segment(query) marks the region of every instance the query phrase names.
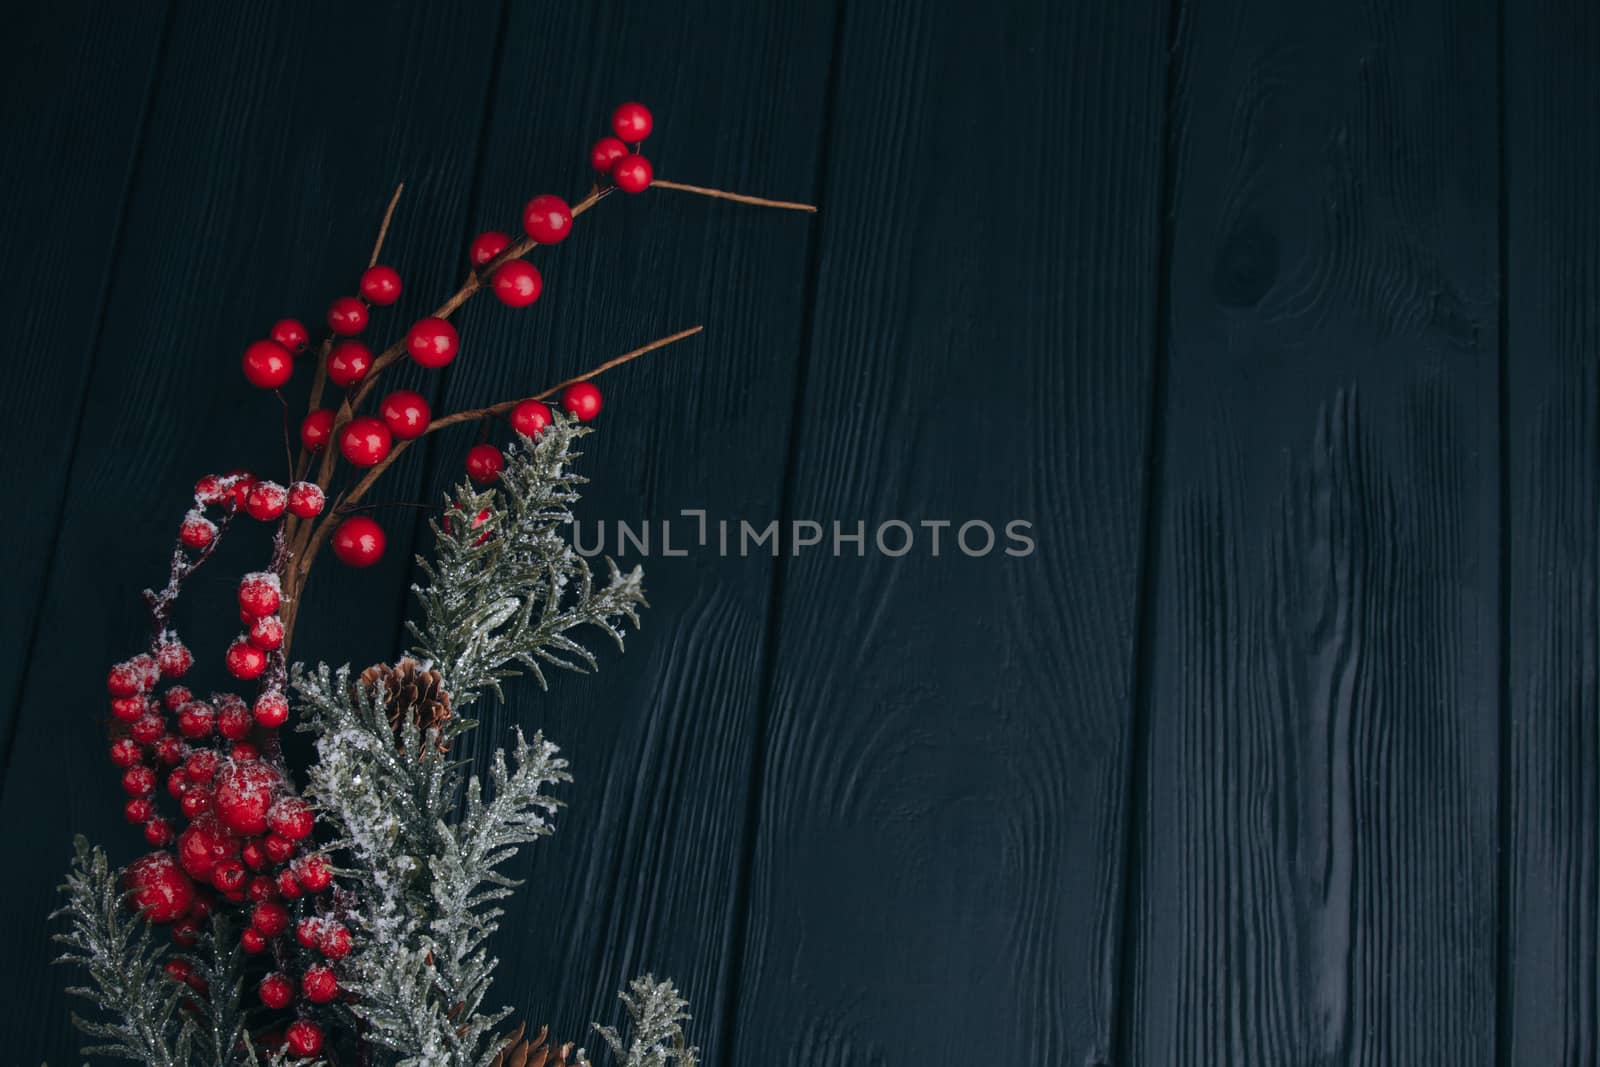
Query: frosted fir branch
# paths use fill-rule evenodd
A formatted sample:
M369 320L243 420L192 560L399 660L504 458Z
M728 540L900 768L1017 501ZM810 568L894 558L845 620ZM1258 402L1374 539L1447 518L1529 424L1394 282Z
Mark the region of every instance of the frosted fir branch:
M588 672L598 665L594 654L571 633L583 627L595 627L622 647L625 622L639 626L638 608L645 605L640 568L624 573L609 558L606 582L598 584L588 564L570 545L566 532L573 522L570 506L580 498L576 487L588 481L570 470L574 442L590 431L559 410L536 439L522 438L509 448L497 485L481 490L464 481L447 500L444 521L431 524L436 537L435 560L417 560L428 581L412 588L423 608L422 624L407 623L422 655L442 673L458 709L472 702L486 688L501 696L500 682L525 670L547 687L546 666Z
M68 992L92 1001L110 1017L99 1021L71 1014L73 1025L99 1043L83 1047L83 1054L113 1056L156 1067L190 1067L195 1033L192 1023L180 1018L179 1009L188 989L165 974L162 948L152 943L149 925L128 910L118 871L111 869L104 852L80 835L75 838L75 858L62 889L68 902L50 916L52 920L66 918L69 929L52 937L69 949L54 961L86 968L93 986L69 988Z
M632 980L628 992L618 994L629 1016L631 1034L627 1041L615 1028L596 1025L595 1029L611 1049L620 1067L696 1067L699 1049L688 1046L682 1024L690 1019L687 1012L688 1002L680 996L673 982L669 979L658 982L652 974Z

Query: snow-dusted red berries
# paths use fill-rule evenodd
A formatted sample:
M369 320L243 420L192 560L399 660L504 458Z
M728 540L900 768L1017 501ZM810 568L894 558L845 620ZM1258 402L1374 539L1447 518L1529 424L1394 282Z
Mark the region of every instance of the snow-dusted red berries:
M241 680L252 680L258 677L264 672L266 665L266 654L248 643L245 639L241 638L230 645L225 654L225 665L230 674Z
M425 432L431 419L431 410L426 400L421 394L411 390L396 390L387 395L380 406L380 416L394 437L403 440L416 438Z
M320 514L325 505L325 495L320 486L313 482L305 481L297 481L288 489L287 507L291 515L304 519L312 518Z
M282 645L284 638L284 628L281 619L275 615L258 616L252 620L246 634L247 641L255 647L264 651L274 651Z
M466 468L469 476L475 483L486 484L495 481L499 476L504 464L503 454L495 446L487 444L479 444L468 451L466 459Z
M286 723L289 716L289 703L282 693L275 689L261 694L257 699L253 709L253 716L256 723L265 728L271 729L280 727Z
M267 820L272 831L286 839L297 841L309 836L313 829L314 817L310 807L301 797L286 796L277 800L268 811Z
M212 543L217 533L217 526L196 511L187 516L180 526L179 539L188 548L196 550L203 549Z
M281 1009L288 1006L294 996L294 986L292 980L282 973L274 972L263 977L258 986L257 992L262 1003L267 1007L273 1009Z
M252 927L269 939L282 935L288 929L290 922L290 914L285 906L273 900L262 900L252 909L250 923Z
M340 433L340 450L345 459L353 465L364 468L374 466L388 455L392 446L392 437L388 426L380 419L370 416L359 416L346 423Z
M284 1032L284 1043L291 1056L298 1058L310 1058L318 1055L323 1048L324 1036L322 1029L315 1023L304 1019L293 1022Z
M252 486L245 499L244 509L251 517L261 521L274 521L282 515L287 505L287 490L281 485L273 481L263 480Z
M238 602L242 611L256 617L270 615L277 611L281 602L280 582L277 576L269 572L256 572L245 575L241 580L238 589Z
M354 297L337 297L330 306L327 315L327 324L332 332L340 336L353 336L360 333L366 328L368 321L368 309L362 301Z
M131 905L145 914L151 922L158 923L172 922L184 916L189 910L195 898L194 884L168 852L153 852L137 860L126 870L125 881Z
M570 235L573 221L570 207L562 198L549 194L540 194L529 201L524 209L523 222L525 232L538 243L547 245L558 243Z
M592 382L579 382L567 388L562 395L561 402L564 409L581 421L590 421L598 415L602 406L602 399L600 391Z
M293 362L290 353L276 341L263 339L252 343L246 350L242 358L242 369L249 383L262 389L276 389L287 383L292 376Z
M357 515L344 520L335 531L332 538L332 548L337 558L346 565L359 568L373 565L382 557L386 542L385 533L377 522L368 517Z
M459 336L454 327L446 320L430 316L420 320L411 327L407 336L407 350L413 360L423 367L433 368L445 366L455 358L459 347Z
M507 306L520 308L530 305L536 301L542 291L542 278L537 268L523 260L510 260L496 269L491 280L492 289L497 299Z
M261 762L232 760L222 766L217 775L213 804L217 816L223 825L238 834L258 835L267 829L267 814L273 802L275 793L281 784L278 776L272 768Z
M339 994L337 981L331 969L324 965L314 964L307 968L302 976L301 985L302 990L307 999L314 1003L324 1004L333 1000Z
M376 306L387 306L399 299L402 290L401 279L398 273L391 267L383 265L375 265L362 274L359 284L360 296L369 303Z

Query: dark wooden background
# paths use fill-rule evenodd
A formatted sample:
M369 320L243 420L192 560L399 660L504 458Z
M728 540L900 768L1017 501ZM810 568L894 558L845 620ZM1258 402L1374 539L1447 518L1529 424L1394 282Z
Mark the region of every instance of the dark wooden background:
M477 302L463 314L464 355L444 373L401 372L444 410L526 393L657 335L700 321L703 338L609 377L585 515L641 519L703 506L715 517L1034 521L1035 555L651 559L646 629L596 676L516 688L484 734L538 724L565 747L577 774L557 836L522 862L530 881L507 917L498 998L577 1037L627 976L652 968L682 982L712 1065L1589 1065L1600 1063L1600 717L1595 690L1600 604L1600 10L1587 0L841 0L837 3L101 3L5 4L0 292L6 359L6 575L0 605L5 872L0 877L0 1061L75 1063L62 970L47 967L46 916L76 830L135 854L102 753L103 669L140 643L139 589L157 582L192 480L209 470L280 465L277 402L241 381L237 353L283 313L310 319L354 282L389 190L408 182L387 254L409 286L392 329L455 287L472 232L514 225L529 194L586 188L585 150L618 100L645 99L659 118L649 149L661 176L819 203L816 220L659 192L597 210L543 260L546 296L524 313ZM320 571L296 653L359 665L396 652L417 521L398 511L388 560L373 572ZM391 477L393 499L429 499L457 476L466 439L413 450ZM229 564L205 571L189 629L210 664L231 635Z

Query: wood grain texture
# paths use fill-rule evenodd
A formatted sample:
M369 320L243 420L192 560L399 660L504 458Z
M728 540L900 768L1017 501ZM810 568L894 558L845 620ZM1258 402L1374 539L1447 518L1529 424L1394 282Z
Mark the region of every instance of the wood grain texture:
M5 1054L17 1062L74 1062L79 1038L66 1023L68 971L44 965L52 953L45 921L74 830L89 833L123 862L139 852L139 837L122 823L115 780L95 758L104 751L104 665L142 646L144 629L138 590L159 581L195 476L241 466L283 477L278 401L248 388L238 370L241 348L286 312L316 323L331 296L352 287L366 262L378 218L398 176L406 176L418 207L396 221L394 262L420 294L458 279L462 263L448 254L466 231L466 200L495 41L498 9L376 4L326 10L298 5L182 4L174 16L119 252L60 525L52 537L55 557L0 811L12 841L42 873L3 882L0 906L17 918L0 933ZM197 578L182 615L200 662L195 685L222 685L221 652L235 632L237 575L265 561L266 534L259 528L236 535ZM308 653L339 628L356 632L339 650L359 663L389 649L406 560L342 586L342 605L310 611L327 619L322 636L309 627L300 635ZM377 633L350 625L364 588L383 588L386 603L361 606L382 625ZM329 581L311 593L338 602ZM83 772L64 777L56 754Z
M1123 1063L1140 1064L1489 1064L1494 1062L1499 560L1498 521L1495 8L1481 0L1371 6L1205 0L1183 6L1175 59L1168 372L1147 730Z
M1111 1027L1139 542L1154 335L1165 8L1161 3L850 4L845 19L823 212L823 242L808 369L787 517L822 522L828 542L785 559L733 1062L776 1065L1023 1063L1079 1065L1104 1061ZM1011 518L1032 521L1038 551L1024 558L965 555L955 538L962 522L985 519L999 532ZM901 559L878 554L871 531L893 518L911 523L917 546ZM831 554L832 521L867 524L866 557ZM924 521L950 521L936 558Z
M1594 341L1600 321L1600 210L1594 195L1595 139L1572 132L1591 128L1600 109L1600 76L1592 62L1600 47L1600 15L1592 5L1547 1L1506 7L1506 350L1510 542L1507 760L1504 860L1507 880L1503 1008L1505 1063L1593 1067L1600 1062L1600 706L1596 693L1600 624L1600 358Z
M760 674L774 562L770 557L723 558L691 544L699 528L679 510L703 507L710 519L777 514L801 347L807 253L816 229L812 215L764 210L657 190L638 197L615 196L578 219L568 241L534 254L546 286L536 306L514 312L485 297L462 312L463 354L449 370L444 411L532 393L654 338L700 322L705 333L601 378L605 406L578 467L593 479L578 510L587 546L605 522L608 552L616 553L614 520L652 525L651 557L628 552L619 562L643 565L651 606L623 655L599 637L600 672L588 677L556 673L546 694L530 678L507 687L507 703L484 706L484 726L463 741L480 760L516 726L544 729L573 763L556 834L515 863L529 882L510 902L495 949L506 962L495 993L537 1026L593 1046L590 1021L619 1022L616 991L637 973L671 974L692 1000L694 1038L710 1062L734 1062L722 1041L757 722ZM645 148L660 177L789 199L813 198L834 19L831 4L698 1L687 4L512 5L492 115L476 224L515 231L526 199L546 190L575 199L592 182L586 152L624 99L645 100L657 118ZM429 463L434 494L460 480L471 428L438 440ZM672 519L674 546L688 557L663 557L659 522Z
M11 508L28 521L11 523L6 547L13 564L0 605L0 741L0 764L12 734L73 449L77 441L83 395L110 276L120 242L122 214L147 109L166 15L165 3L121 3L110 9L82 0L6 13L8 59L0 79L10 150L0 154L0 266L0 319L6 323L9 366L3 478Z

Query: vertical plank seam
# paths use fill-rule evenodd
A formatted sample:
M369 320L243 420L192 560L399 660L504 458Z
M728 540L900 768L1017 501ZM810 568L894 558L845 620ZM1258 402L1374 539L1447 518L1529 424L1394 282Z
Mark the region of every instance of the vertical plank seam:
M1512 854L1512 787L1511 622L1511 433L1509 379L1509 208L1506 139L1508 101L1506 0L1496 4L1497 64L1496 69L1497 239L1497 320L1498 526L1498 689L1499 717L1497 767L1495 947L1495 1063L1505 1067L1511 1064L1511 1042L1513 982L1511 922Z
M62 469L70 484L79 453L89 394L104 337L109 300L124 249L129 208L143 162L151 121L175 21L176 0L168 0L151 61L147 88L136 124L136 134L109 243L109 252L98 292L86 363L80 377L76 407L71 419L71 443ZM47 558L39 585L23 651L22 664L8 704L9 715L0 752L0 790L9 776L12 754L22 715L21 703L30 677L35 647L40 634L43 611L55 573L59 546ZM64 519L69 493L62 492L48 526L58 532Z
M847 0L836 0L831 46L823 105L824 120L813 183L818 222L809 236L802 306L805 311L792 386L791 418L779 499L778 559L774 565L757 688L759 699L754 727L742 840L739 848L728 950L728 979L722 1005L723 1017L718 1036L723 1062L733 1062L749 929L754 862L759 838L759 816L766 766L766 751L774 703L778 649L788 565L783 531L788 529L793 516L799 450L810 359L812 354L823 244L820 220L826 217L828 175L836 124Z
M1155 639L1158 578L1163 515L1165 509L1163 476L1168 382L1171 342L1171 280L1176 204L1176 106L1180 28L1185 0L1171 0L1168 11L1167 56L1158 156L1161 173L1159 211L1154 350L1152 354L1134 646L1126 763L1124 767L1123 828L1120 865L1122 884L1112 969L1109 1061L1119 1067L1133 1063L1131 1018L1136 994L1137 969L1133 960L1137 937L1136 907L1143 875L1138 858L1145 814L1146 768L1152 701L1152 662Z

